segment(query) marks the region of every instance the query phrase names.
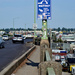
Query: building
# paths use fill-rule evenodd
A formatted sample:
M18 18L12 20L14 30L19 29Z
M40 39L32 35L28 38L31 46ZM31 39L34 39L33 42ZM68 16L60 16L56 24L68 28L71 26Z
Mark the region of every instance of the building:
M70 44L68 43L52 43L52 47L50 48L54 49L58 49L70 51Z
M64 41L66 41L70 43L73 42L75 42L75 34L68 34L66 35L62 35L61 39Z

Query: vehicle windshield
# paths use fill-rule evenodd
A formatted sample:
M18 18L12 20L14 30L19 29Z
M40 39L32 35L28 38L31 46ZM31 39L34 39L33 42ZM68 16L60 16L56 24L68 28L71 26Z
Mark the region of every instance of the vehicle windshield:
M21 37L21 35L14 35L14 37Z
M2 36L5 37L9 37L6 35Z

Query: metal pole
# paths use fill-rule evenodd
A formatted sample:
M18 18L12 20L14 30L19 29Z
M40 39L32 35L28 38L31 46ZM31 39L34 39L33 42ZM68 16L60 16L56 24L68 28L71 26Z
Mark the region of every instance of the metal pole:
M14 30L14 20L20 17L15 17L17 18L13 18L13 36L15 31Z
M36 0L34 0L34 25L36 22ZM34 29L34 37L36 37L36 29Z
M36 23L36 0L34 0L34 23Z
M47 20L42 20L42 29L43 35L42 39L48 39L47 34Z
M14 17L13 19L13 36L14 34Z
M52 50L52 31L51 33L52 30L50 28L50 47Z
M26 23L25 25L25 36L26 34Z

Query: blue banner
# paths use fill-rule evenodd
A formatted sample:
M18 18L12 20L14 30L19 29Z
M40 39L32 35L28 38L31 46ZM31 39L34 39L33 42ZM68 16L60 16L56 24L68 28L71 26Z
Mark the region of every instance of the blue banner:
M51 0L38 0L37 5L37 18L40 19L51 19Z

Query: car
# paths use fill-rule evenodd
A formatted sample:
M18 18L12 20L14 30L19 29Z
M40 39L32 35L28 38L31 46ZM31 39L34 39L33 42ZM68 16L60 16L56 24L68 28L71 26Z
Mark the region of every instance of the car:
M12 37L12 41L13 43L18 42L24 43L24 40L23 35L19 34L14 34L13 39Z
M4 41L0 35L0 48L4 48L5 46L4 45Z
M55 55L55 61L60 62L61 60L61 56L59 55Z
M5 40L9 40L9 39L8 35L3 35L2 39Z
M65 64L66 62L66 60L65 59L61 59L61 65Z
M23 35L23 39L26 39L26 37L27 36Z

